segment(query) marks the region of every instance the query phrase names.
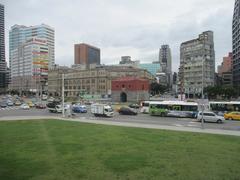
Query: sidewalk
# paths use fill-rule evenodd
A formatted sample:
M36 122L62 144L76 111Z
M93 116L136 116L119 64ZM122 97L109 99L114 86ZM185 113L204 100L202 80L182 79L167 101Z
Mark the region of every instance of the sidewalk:
M140 128L153 129L166 130L175 131L190 132L201 133L212 134L223 135L240 136L240 131L236 131L212 129L204 129L189 127L180 127L172 126L158 125L146 124L136 123L122 122L118 122L102 120L94 120L82 119L72 118L74 119L69 118L65 118L49 116L43 116L45 117L39 116L18 116L16 117L2 117L1 116L0 121L6 121L25 120L40 120L38 119L44 120L53 119L65 121L79 122L83 123L87 123L105 125L117 126L126 127Z

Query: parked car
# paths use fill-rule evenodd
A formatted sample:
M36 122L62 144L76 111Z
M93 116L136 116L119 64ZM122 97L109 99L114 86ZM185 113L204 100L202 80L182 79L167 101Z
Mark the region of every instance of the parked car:
M35 107L38 109L46 109L46 105L41 103L36 103Z
M48 99L48 102L54 102L55 98L51 97Z
M42 96L42 100L45 101L46 101L48 97L46 96L48 95L44 94Z
M30 109L29 105L24 103L25 104L23 104L19 107L24 110L29 110Z
M141 107L137 104L130 104L129 107L135 109L139 109Z
M83 104L79 103L75 103L72 105L73 107L78 106L83 106Z
M1 108L6 108L7 107L7 103L5 102L1 102L0 105Z
M240 120L240 112L229 112L231 113L226 113L224 114L224 118L228 120Z
M214 112L203 112L203 118L204 122L212 122L223 123L225 119L224 118L224 117L216 115ZM197 118L200 122L202 119L202 112L199 112Z
M34 107L34 104L30 101L28 102L27 103L30 108L32 108Z
M12 98L12 96L11 95L7 95L7 98Z
M132 109L127 107L121 107L118 112L120 113L118 114L125 115L136 115L139 114Z
M10 100L8 100L7 103L8 106L13 106L15 104Z
M15 103L16 106L20 106L22 104L18 99Z
M72 107L72 111L75 113L87 113L87 109L86 106L82 106L84 105L80 106L74 106Z

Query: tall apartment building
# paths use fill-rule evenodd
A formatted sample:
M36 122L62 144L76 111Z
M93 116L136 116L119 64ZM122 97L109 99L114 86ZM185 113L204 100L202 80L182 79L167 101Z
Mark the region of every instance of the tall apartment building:
M222 64L219 66L218 67L218 76L221 80L221 85L233 85L232 78L232 68L233 66L232 53L229 53L228 56L224 57L223 60Z
M227 55L229 56L223 57L223 61L221 65L219 66L218 67L218 74L222 74L224 72L231 72L232 70L233 62L232 57L232 53L230 53Z
M33 92L37 92L41 90L39 89L46 90L46 82L48 77L49 49L47 42L45 39L35 38L31 38L24 43L16 49L12 51L11 74L11 82L10 89L13 90L18 90L19 92L28 91Z
M4 9L4 5L0 4L0 92L5 91L6 86L7 88L6 76L6 72L7 68L5 56L5 22Z
M49 50L49 68L51 68L54 66L55 62L55 30L51 27L47 25L43 24L40 25L27 27L27 26L22 25L16 25L12 26L10 31L9 34L9 54L10 68L12 72L12 63L13 51L16 49L28 40L32 38L39 38L44 39L48 42L47 43Z
M74 48L74 52L75 64L79 64L86 65L88 68L91 64L95 64L100 65L100 49L96 47L87 44L81 43L83 44L75 44Z
M239 86L240 84L240 32L239 34L240 28L240 2L239 0L235 0L235 4L233 16L232 27L232 38L233 62L233 84Z
M191 96L197 95L201 96L202 90L206 87L214 85L215 75L215 62L214 39L214 35L212 31L207 31L200 34L198 38L182 43L180 49L180 57L179 80L179 91L183 93L188 94Z
M160 50L159 53L159 60L161 68L161 72L166 74L167 80L167 86L170 86L171 88L172 82L172 61L171 50L169 46L170 45L162 45Z

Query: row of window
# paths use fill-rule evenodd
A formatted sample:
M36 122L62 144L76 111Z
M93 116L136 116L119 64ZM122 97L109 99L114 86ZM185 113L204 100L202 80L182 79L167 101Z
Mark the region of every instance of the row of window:
M65 80L65 83L68 84L86 84L95 83L96 82L95 79L88 80L90 79L86 80L85 79L81 80ZM106 80L104 79L99 79L98 82L101 83L106 83Z
M65 89L68 90L75 90L88 89L93 89L91 90L95 89L95 86L93 86L90 88L90 86L81 86L83 87L79 86L65 86ZM98 89L106 89L106 86L104 85L100 85L99 84Z

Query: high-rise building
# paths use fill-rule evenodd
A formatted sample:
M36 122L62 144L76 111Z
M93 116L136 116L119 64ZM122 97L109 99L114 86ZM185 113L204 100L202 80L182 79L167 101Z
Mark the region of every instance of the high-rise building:
M197 95L201 96L202 90L206 87L214 85L215 77L215 61L214 40L213 31L207 31L200 34L198 38L182 43L180 49L180 57L179 80L179 84L180 92L187 94L191 96Z
M223 61L221 65L219 66L218 67L218 74L221 74L225 72L231 72L232 70L233 62L232 57L232 53L229 53L228 56L224 57L223 56Z
M96 47L87 44L81 43L83 44L75 44L74 51L75 60L75 64L79 64L86 65L89 67L91 64L95 64L100 65L100 49Z
M5 57L5 22L4 9L4 5L0 4L0 92L6 91L5 90L7 86L6 77L6 73L7 67Z
M171 87L172 85L172 61L171 50L169 46L170 45L162 45L160 50L159 53L159 60L161 68L161 72L166 74L167 78L167 86Z
M233 16L232 27L232 38L233 62L233 84L239 86L240 84L240 33L239 35L240 27L240 2L239 0L235 0L235 4Z
M10 89L13 90L17 90L20 92L25 92L23 91L32 92L38 92L46 90L46 82L48 77L49 49L46 39L34 38L28 40L16 49L12 51L11 74L11 82Z
M221 65L219 66L218 67L218 76L221 80L221 85L233 85L232 78L232 68L233 66L232 53L229 53L229 55L223 58L223 61Z
M12 72L12 55L14 50L16 49L28 40L34 38L39 38L44 39L48 42L47 43L49 50L49 68L51 68L54 66L55 62L55 30L51 27L47 25L43 24L40 25L27 27L27 26L20 25L16 25L12 26L10 31L9 34L9 54L10 68Z
M156 76L156 74L160 72L160 64L158 63L159 64L149 63L142 63L144 64L139 64L139 67L148 71L149 72L154 76Z

